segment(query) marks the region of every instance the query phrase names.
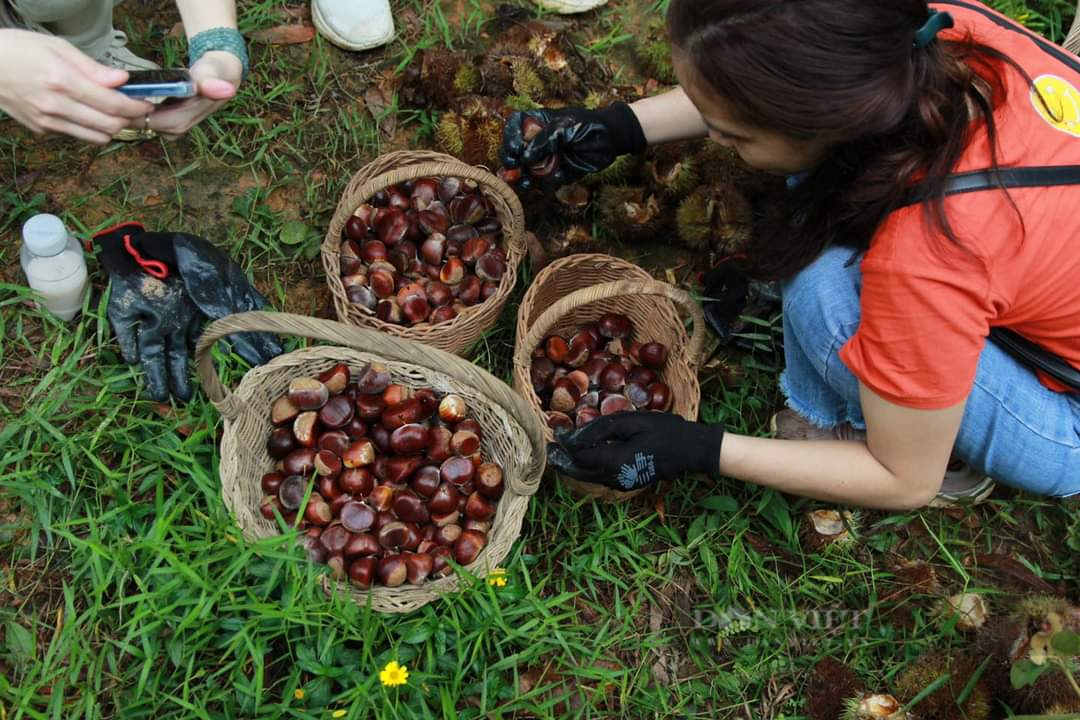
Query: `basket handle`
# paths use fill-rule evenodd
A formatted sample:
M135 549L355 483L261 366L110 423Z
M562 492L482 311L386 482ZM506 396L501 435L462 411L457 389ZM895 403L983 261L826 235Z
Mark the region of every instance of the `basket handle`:
M196 362L199 379L209 398L225 418L234 419L243 411L244 405L220 380L214 367L211 351L217 341L233 333L259 331L317 339L375 354L390 360L406 362L448 375L480 390L498 405L506 409L524 430L532 447L532 466L524 478L513 480L514 491L522 495L533 495L537 490L546 460L546 445L540 421L521 397L488 372L457 356L429 346L397 338L382 332L360 328L333 321L277 312L254 311L230 315L210 323L199 338L196 349Z
M577 290L559 299L539 316L529 329L520 345L515 350L515 364L525 367L529 365L528 356L544 339L560 318L577 307L590 304L598 300L626 295L649 295L670 299L692 319L692 329L687 354L691 367L697 369L704 341L704 314L698 303L687 293L666 283L654 280L621 280L595 285Z

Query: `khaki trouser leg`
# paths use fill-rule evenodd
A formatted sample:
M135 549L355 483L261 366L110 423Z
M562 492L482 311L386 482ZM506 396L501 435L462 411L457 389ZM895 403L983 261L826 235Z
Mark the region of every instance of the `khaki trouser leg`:
M112 20L113 0L7 0L18 18L30 29L47 32L63 38L93 58L99 58L111 45L113 29Z

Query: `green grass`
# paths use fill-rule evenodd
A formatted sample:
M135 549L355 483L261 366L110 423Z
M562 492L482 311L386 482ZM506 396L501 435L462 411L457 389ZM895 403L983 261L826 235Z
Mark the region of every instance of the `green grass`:
M806 718L802 688L808 669L827 654L849 663L869 687L884 689L925 648L968 648L971 640L934 616L938 596L906 591L892 570L901 559L927 562L941 579L941 592L986 591L996 609L1006 607L1018 585L970 567L972 553L1010 553L1040 577L1076 591L1080 569L1079 504L1012 495L966 514L863 514L856 544L809 553L800 541L801 516L817 504L740 484L675 483L659 507L651 495L619 507L580 501L547 482L529 507L521 537L504 563L510 583L498 589L477 578L458 593L406 616L380 615L322 592L318 570L277 539L248 544L223 506L217 468L221 418L204 398L165 411L141 396L137 376L122 362L104 314L104 275L94 271L95 292L78 323L64 326L33 309L17 268L17 227L30 212L58 211L84 235L125 218L205 234L240 256L276 306L311 315L325 303L319 260L309 255L353 172L388 146L430 144L432 117L427 111L401 110L393 132L363 104L379 72L404 62L423 46L472 47L496 30L483 23L490 5L412 1L398 6L402 40L384 54L354 57L317 40L305 46L252 45L255 73L238 99L179 142L92 149L58 138L35 139L6 121L0 143L0 515L0 718L329 718L338 709L351 718L535 717ZM760 433L776 403L776 319L755 330L756 352L728 359L743 381L726 385L717 371L703 374L703 418ZM137 11L128 26L137 48L165 59L184 57L178 42L162 38L177 18L168 2ZM592 54L622 50L630 33L620 6L586 19L579 45ZM513 340L512 309L482 341L475 361L507 380ZM245 33L288 22L276 1L241 2ZM1070 3L1031 4L1030 22L1059 40ZM408 685L383 689L377 673L391 659L409 666ZM245 370L240 360L218 356L224 381L235 384ZM281 243L282 226L299 221L310 230L296 246ZM744 622L723 626L737 611Z

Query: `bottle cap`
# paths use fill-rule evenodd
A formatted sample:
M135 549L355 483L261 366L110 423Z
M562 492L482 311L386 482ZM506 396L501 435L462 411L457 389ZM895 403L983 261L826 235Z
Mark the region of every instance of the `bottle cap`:
M68 232L62 220L57 216L50 214L37 214L26 221L22 229L23 241L32 253L39 256L51 256L56 255L63 251L68 242Z

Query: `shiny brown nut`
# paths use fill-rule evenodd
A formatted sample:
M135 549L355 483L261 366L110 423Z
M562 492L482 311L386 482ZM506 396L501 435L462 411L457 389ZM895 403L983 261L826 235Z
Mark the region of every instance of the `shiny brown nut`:
M298 445L308 448L314 447L318 439L319 427L318 413L315 411L306 411L299 414L293 423L292 431Z
M406 323L410 325L415 325L427 321L431 312L431 308L425 297L412 296L405 301L401 306L403 316Z
M389 440L391 431L387 430L381 423L376 423L371 426L369 437L373 443L377 451L385 455L390 452Z
M426 299L426 290L423 284L419 282L409 281L403 281L399 286L396 294L396 298L399 304L403 306L407 302L414 298Z
M580 396L575 412L585 408L599 408L600 400L600 393L594 389Z
M449 458L453 454L451 447L452 432L446 426L438 426L430 429L429 434L429 446L426 454L431 463L440 464Z
M467 499L465 510L466 518L483 521L489 520L494 515L495 507L491 501L479 493L474 491Z
M346 451L342 458L343 463L346 468L358 468L371 465L376 460L376 452L373 442L368 438L362 438L352 443Z
M264 493L271 495L276 494L281 483L284 479L284 474L280 472L271 472L263 475L260 482L260 486Z
M456 224L474 224L480 221L487 214L487 209L481 197L473 192L459 196L450 202L449 208L451 220Z
M275 459L282 459L297 447L297 443L291 428L287 427L282 427L273 429L267 442L267 451L270 456Z
M640 384L631 382L626 385L625 394L630 403L637 409L644 409L648 407L651 401L652 396L650 391L647 387Z
M494 253L487 253L479 258L476 263L475 268L476 275L483 281L497 283L501 281L506 272L507 268L506 261Z
M416 523L406 522L407 536L403 549L415 551L422 540L422 533L419 527Z
M366 270L359 257L354 257L342 255L340 261L342 284L347 290L351 287L363 284L366 280Z
M556 381L549 405L550 409L557 412L568 413L572 412L576 407L580 397L577 387L573 382L566 378L562 378Z
M550 429L555 430L572 430L574 427L574 423L567 413L556 411L549 411L546 415L547 424Z
M342 428L353 418L355 410L354 403L347 397L343 395L336 395L329 400L318 412L317 416L322 426L332 429Z
M370 226L372 223L377 209L373 204L365 203L359 206L353 211L353 215L361 220L365 226Z
M437 526L434 537L435 542L444 546L452 546L461 535L462 529L458 524L449 523L441 526Z
M671 408L672 402L672 394L669 386L662 382L658 382L648 387L651 397L648 407L650 410L667 411Z
M591 352L588 346L579 339L574 339L569 345L567 354L565 358L565 364L572 368L579 368L586 364L591 356Z
M349 565L347 571L350 583L359 589L369 589L375 576L375 571L377 564L377 559L373 557L361 557L352 561Z
M658 377L655 371L646 367L636 366L631 369L627 376L627 383L635 383L646 387L658 381Z
M480 300L482 302L487 300L494 296L498 291L498 284L490 281L482 283L481 287Z
M448 482L442 482L437 489L435 493L428 502L427 505L431 513L443 515L456 511L459 503L459 492L455 486Z
M447 237L439 232L428 237L422 244L420 250L421 256L425 263L435 266L441 266L446 254L447 244Z
M568 373L565 377L575 388L578 392L579 397L588 392L591 384L588 375L584 372L580 370L576 370Z
M419 226L425 233L430 234L434 233L445 234L450 226L450 218L448 212L441 202L436 201L430 205L427 209L419 211L417 217Z
M474 562L487 543L487 539L486 535L474 530L463 530L455 543L453 547L453 555L455 560L459 565L466 566Z
M395 269L395 284L408 280L408 277L412 263L416 258L415 252L409 252L413 247L412 243L405 241L389 251L388 260Z
M380 559L377 566L377 576L380 583L387 587L397 587L403 584L407 580L408 574L407 567L401 555L395 554L389 554Z
M420 454L428 448L430 439L429 430L424 426L418 423L410 423L397 428L391 433L390 442L391 451L399 455L407 455Z
M456 197L461 190L462 186L461 179L453 176L447 176L440 179L438 183L438 196L441 202L448 204Z
M419 468L413 475L410 485L413 491L419 496L423 498L429 499L433 497L437 491L441 481L440 473L438 467L434 465L426 465Z
M571 338L570 345L580 345L588 348L590 353L595 352L601 348L601 341L598 332L594 333L586 329L582 329Z
M380 545L389 550L395 550L400 548L407 542L409 534L406 526L403 522L397 521L393 521L383 526L378 532L378 540Z
M427 523L430 517L429 510L420 497L411 490L407 489L395 494L392 505L392 509L399 519L406 522L419 523Z
M394 295L395 289L395 274L381 270L376 270L369 273L369 284L375 294L380 300L389 298Z
M428 552L432 556L433 566L430 577L437 578L444 577L450 574L453 569L449 562L453 559L452 548L445 546L438 546Z
M338 478L338 483L343 491L348 494L361 498L368 496L375 486L375 479L370 470L365 467L358 467L354 468L346 468Z
M310 476L314 470L314 460L316 451L310 448L298 448L287 455L282 461L282 467L285 475L293 475Z
M477 469L474 481L476 487L476 491L489 500L497 500L503 495L505 488L504 476L502 468L498 465L493 463L485 463L480 465Z
M400 456L387 458L387 473L386 482L396 486L404 487L410 480L423 461L421 456L416 455L412 456Z
M314 493L305 510L304 517L307 522L319 526L324 526L328 524L332 521L333 517L330 506L321 496L316 498Z
M427 299L430 305L434 307L441 307L448 306L453 300L453 295L450 287L440 282L430 282L426 289Z
M368 229L368 225L359 217L353 215L348 218L345 224L344 229L346 235L348 239L357 241L361 240L367 235Z
M436 528L442 527L447 525L456 524L460 524L461 515L456 509L446 514L432 514L430 517L431 523Z
M446 235L447 241L451 241L461 246L462 260L469 262L475 262L481 253L477 253L471 261L467 261L464 256L465 245L470 241L479 237L479 233L473 225L461 224L451 226L447 231ZM489 240L488 246L491 245Z
M556 365L561 365L565 364L569 351L569 347L565 339L556 335L554 335L547 338L545 342L545 349L547 357Z
M278 398L274 403L271 409L271 422L277 426L281 426L291 424L295 417L299 414L300 410L289 398L287 394Z
M344 392L350 381L350 372L348 366L343 363L338 363L320 374L317 379L324 384L331 396L339 395Z
M358 501L347 502L341 509L340 518L343 527L351 532L356 533L364 532L372 528L375 522L376 512L373 508L366 504Z
M601 373L600 378L600 387L605 391L614 393L622 390L625 385L627 375L627 371L621 364L612 362L608 364Z
M419 178L414 182L410 195L413 207L419 211L425 210L428 206L438 198L438 193L439 181L434 178Z
M299 544L305 549L305 553L308 559L312 562L320 564L328 563L329 555L321 543L321 537L315 538L305 535L298 538ZM293 523L286 523L290 525Z
M451 449L454 454L464 456L470 456L479 451L480 445L480 439L477 434L469 430L458 430L451 436Z
M641 358L642 364L654 369L661 369L666 364L667 356L667 349L665 345L657 342L650 342L641 346L639 353Z
M433 565L433 559L428 553L408 553L404 555L404 559L407 569L407 578L409 583L415 585L423 585L431 572Z
M625 396L612 394L606 397L601 401L600 409L601 415L606 416L625 411L631 411L635 409L631 403Z
M477 262L481 257L487 253L491 246L491 242L489 237L477 235L464 241L463 243L460 258L467 264L471 265Z
M444 306L435 308L430 317L430 321L432 324L436 324L448 322L452 320L457 316L457 312L451 307Z
M264 496L259 506L260 514L265 518L271 520L275 519L275 512L282 513L283 509L280 500L276 494Z
M390 510L381 510L376 513L376 519L372 529L373 533L377 534L380 530L388 524L398 520Z
M378 421L386 407L385 402L380 394L357 395L355 404L358 417L362 420L368 422Z
M388 200L388 205L393 208L398 208L404 210L412 208L408 191L403 187L399 185L394 185L386 188L386 192Z
M364 263L370 264L378 262L386 262L388 259L388 249L384 243L378 240L370 240L361 245L360 256Z
M288 390L288 397L291 403L301 411L308 411L317 410L323 406L329 398L329 392L325 384L314 378L302 377L291 380Z
M465 265L459 257L450 257L441 268L439 277L440 281L448 285L453 286L461 283L465 276Z
M441 479L445 482L460 485L473 479L475 472L475 467L470 459L458 456L450 458L443 462L440 468Z
M337 477L342 471L343 466L340 458L334 453L328 450L321 450L317 452L314 460L315 472L321 476L332 479Z
M355 415L342 430L351 440L359 439L367 435L368 431L367 423Z
M398 245L405 240L410 231L410 222L403 211L398 208L391 208L386 211L378 214L375 224L376 233L379 240L389 248Z
M339 554L331 554L326 560L326 564L330 571L330 576L335 580L344 580L347 576L347 563L343 555Z
M377 555L384 551L373 534L366 532L354 532L343 549L343 554L350 558Z
M591 387L596 388L600 386L601 378L603 371L609 363L605 356L593 356L582 366L581 370L588 376Z
M429 554L433 549L440 546L431 538L423 538L419 544L416 550L419 553ZM437 527L430 525L426 528L431 530L432 534Z
M458 395L448 394L440 401L438 409L440 419L445 423L450 424L457 424L466 418L467 412L467 405L464 399Z
M363 286L346 288L346 293L349 303L360 306L370 311L375 311L379 300L369 286Z
M609 313L602 316L598 322L598 328L601 336L608 339L623 339L628 338L632 331L632 325L630 320L627 316L619 314Z
M592 407L587 407L578 410L575 415L574 421L577 428L580 428L595 420L601 416L599 409Z
M356 378L357 392L363 395L382 395L392 382L389 371L386 366L381 363L372 362L365 365Z
M341 430L334 430L322 434L319 438L316 448L319 450L327 450L340 457L342 456L351 444L348 434Z
M482 533L486 536L490 533L492 526L492 521L477 521L479 520L466 519L462 526L464 530L470 530Z
M420 421L426 421L434 415L437 410L440 401L438 396L435 391L429 388L421 388L414 391L413 397L419 401L421 408L421 412Z
M386 408L380 416L380 422L385 428L392 431L404 425L418 422L422 416L422 405L418 399L411 397L396 403L388 403Z
M554 363L545 356L538 358L533 358L530 367L530 379L534 392L539 394L545 387L554 375L555 369Z
M387 406L394 406L414 397L416 392L411 387L400 384L391 384L383 393L383 399Z
M340 516L341 508L348 502L354 500L353 496L343 492L331 500L330 501L331 512L337 517Z
M378 208L384 208L388 206L389 199L386 190L384 189L375 192L369 200L370 204Z
M404 316L400 307L395 298L392 297L381 301L376 306L375 311L376 317L381 321L392 324L404 324Z
M473 306L480 302L480 298L482 286L482 281L476 275L468 275L459 286L458 299L466 306Z
M308 481L306 477L299 475L290 475L283 480L278 491L278 496L283 509L293 511L300 507L308 490Z

